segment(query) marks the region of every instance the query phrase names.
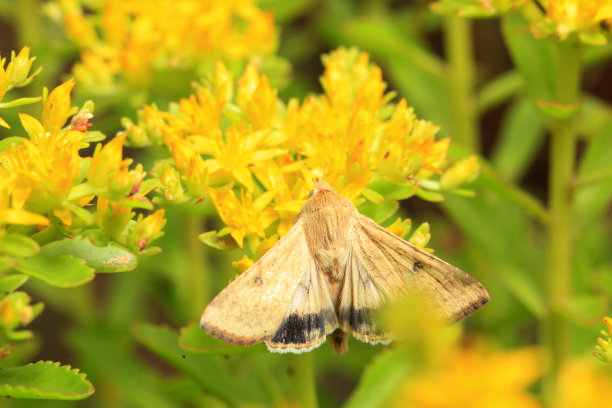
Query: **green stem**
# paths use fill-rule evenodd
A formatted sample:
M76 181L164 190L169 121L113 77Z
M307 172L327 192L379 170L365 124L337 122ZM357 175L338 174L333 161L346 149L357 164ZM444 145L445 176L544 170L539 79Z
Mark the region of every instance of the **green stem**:
M189 271L187 272L186 289L189 294L189 301L187 318L190 320L198 320L208 299L208 292L209 284L207 272L205 266L205 256L203 246L198 237L201 232L201 226L200 219L193 215L185 214L182 219L183 224L185 228L186 250L189 259L187 263L189 267Z
M452 90L452 104L453 126L453 140L476 154L480 151L480 146L478 126L478 115L475 98L472 93L474 86L475 69L473 55L471 29L471 20L454 16L447 16L444 21L445 51L448 59Z
M294 394L297 400L298 404L301 408L318 408L317 398L317 394L315 382L313 358L313 352L308 352L308 353L293 355L289 355L289 363L293 373Z
M548 232L549 246L547 274L546 278L548 315L545 327L544 340L548 354L547 365L543 385L545 402L550 406L554 405L557 389L558 376L568 351L570 342L570 326L559 310L567 303L570 293L572 266L573 229L572 196L571 186L574 175L576 148L576 139L575 122L573 118L556 120L552 125L550 151L549 190L550 220ZM579 103L580 95L581 65L579 44L571 41L557 42L556 66L558 70L556 79L557 103L567 105Z

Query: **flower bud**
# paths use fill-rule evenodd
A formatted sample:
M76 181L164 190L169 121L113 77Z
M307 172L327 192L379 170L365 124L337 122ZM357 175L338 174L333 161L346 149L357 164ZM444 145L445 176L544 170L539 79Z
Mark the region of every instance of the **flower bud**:
M17 87L24 85L26 81L33 62L36 57L29 58L29 54L30 48L26 46L22 48L22 49L16 57L13 51L12 54L11 61L7 67L7 79L10 85Z
M468 158L462 159L457 162L447 170L445 171L440 180L440 185L443 190L452 190L468 182L472 181L477 177L479 169L477 156L472 156Z

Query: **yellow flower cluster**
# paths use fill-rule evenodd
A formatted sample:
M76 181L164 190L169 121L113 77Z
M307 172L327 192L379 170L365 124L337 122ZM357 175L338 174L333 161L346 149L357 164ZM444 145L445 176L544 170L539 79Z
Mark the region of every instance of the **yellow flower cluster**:
M5 69L6 58L0 57L0 108L6 108L35 102L40 98L23 98L17 99L11 102L1 102L8 91L14 88L28 85L38 74L42 68L38 68L34 73L29 73L35 57L30 58L29 53L29 47L24 47L16 56L14 52L11 53L11 60ZM0 117L0 126L10 128L6 121Z
M79 229L97 222L109 238L113 238L135 251L143 250L148 242L160 236L164 224L163 209L145 218L141 217L128 227L128 223L135 215L130 209L137 207L152 209L152 204L144 196L158 183L154 179L145 180L146 174L140 165L130 170L131 159L123 159L122 152L125 136L118 136L105 145L98 144L92 157L81 157L78 152L90 143L105 138L98 132L89 132L88 120L92 117L93 104L88 102L79 110L72 108L70 94L75 84L72 78L54 89L43 102L41 121L27 114L19 114L20 121L28 137L11 137L3 139L0 146L0 237L14 225L34 225L42 227L53 224L64 230L74 227L67 235L78 233ZM27 47L12 61L19 61L14 65L10 65L6 75L0 75L0 88L7 89L6 78L14 77L15 66L30 64ZM98 212L92 217L84 208L97 195ZM73 225L76 218L78 225Z
M537 408L542 406L538 400L528 389L542 374L542 355L536 348L490 351L484 350L481 346L465 347L456 346L436 364L406 381L396 397L393 405L399 407L439 408L480 407L512 408L516 407ZM558 408L604 407L612 405L612 378L609 374L597 368L593 363L582 358L568 361L563 367L560 374L558 392L551 407Z
M448 354L439 367L435 367L407 381L394 402L394 406L403 407L452 408L466 407L481 408L489 407L504 408L520 407L525 408L539 408L536 398L528 393L527 388L541 375L541 364L537 350L530 348L492 353L488 353L477 348L463 348L457 347Z
M431 4L431 10L443 14L453 14L463 17L491 17L510 12L522 8L523 13L532 21L531 30L535 37L550 37L562 40L574 35L581 41L593 45L606 45L609 28L612 18L612 2L608 0L542 0L537 2L526 0L440 0Z
M597 339L597 344L595 348L594 356L604 362L612 363L612 318L608 317L604 317L603 320L608 330L603 330L600 332L602 336Z
M200 62L209 62L217 59L237 60L256 55L270 54L276 48L276 34L272 15L259 10L252 0L217 1L213 0L184 0L180 1L158 0L108 0L96 3L76 0L60 0L66 29L82 50L81 61L73 70L78 82L90 89L95 85L109 91L117 84L117 77L131 87L143 87L151 83L156 72L171 68L176 75L177 70L188 69ZM89 12L84 12L85 3Z
M0 301L0 336L4 336L11 340L21 340L28 339L33 337L33 333L28 330L16 330L27 325L42 312L44 306L41 302L34 305L30 305L31 299L27 293L21 291L17 291L6 295Z
M548 0L542 2L546 9L547 19L544 25L550 24L558 37L562 39L566 38L571 34L577 32L582 40L597 44L605 44L606 40L602 33L602 28L599 23L612 20L612 3L608 0Z
M277 233L281 236L288 230L312 188L314 177L325 178L340 193L350 198L355 204L376 205L417 194L435 194L446 185L453 189L475 177L477 170L476 157L460 162L448 175L441 170L446 167L449 139L434 140L438 128L430 122L418 119L403 99L395 105L389 103L393 95L386 92L380 68L371 64L367 55L354 49L340 49L322 58L326 69L321 79L325 93L308 97L302 102L294 99L285 104L277 98L265 75L260 75L254 64L250 64L235 84L224 65L218 62L215 72L197 93L171 106L168 113L148 105L141 111L137 125L125 120L127 137L134 145L163 144L171 151L175 163L165 162L160 172L165 200L177 202L209 196L227 227L218 236L230 235L241 248L245 238L253 238L250 248L256 250L260 241ZM393 229L403 233L406 225L397 222ZM439 178L447 176L443 184Z
M47 99L43 109L42 122L26 114L20 114L21 122L30 139L23 138L7 147L0 155L0 179L2 183L0 187L0 224L37 224L46 225L50 222L43 214L52 212L69 222L60 206L68 196L79 173L80 158L78 152L85 136L84 132L70 129L61 129L71 114L70 101L70 92L75 82L71 79L53 90Z

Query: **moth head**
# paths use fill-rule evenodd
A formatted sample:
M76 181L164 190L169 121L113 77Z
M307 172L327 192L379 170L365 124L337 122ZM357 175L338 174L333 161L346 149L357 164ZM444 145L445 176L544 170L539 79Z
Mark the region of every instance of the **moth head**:
M328 191L335 192L334 188L325 181L317 178L314 178L314 187L310 195L311 196L321 191Z

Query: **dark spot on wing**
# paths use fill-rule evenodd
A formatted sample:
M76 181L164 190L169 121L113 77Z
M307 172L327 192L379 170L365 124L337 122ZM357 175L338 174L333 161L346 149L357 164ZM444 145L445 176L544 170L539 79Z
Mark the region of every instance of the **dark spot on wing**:
M373 334L378 335L383 333L377 329L374 319L374 310L369 308L362 308L360 309L349 309L341 310L339 314L341 321L348 323L352 329L356 332L364 334Z
M308 342L312 339L325 335L325 327L323 314L313 314L299 315L294 313L285 318L271 340L272 343L291 344L303 344Z
M253 283L257 286L261 286L263 283L263 279L262 281L261 277L258 276L253 279Z
M423 266L421 262L417 261L413 264L413 272L417 273L418 272L423 268Z

